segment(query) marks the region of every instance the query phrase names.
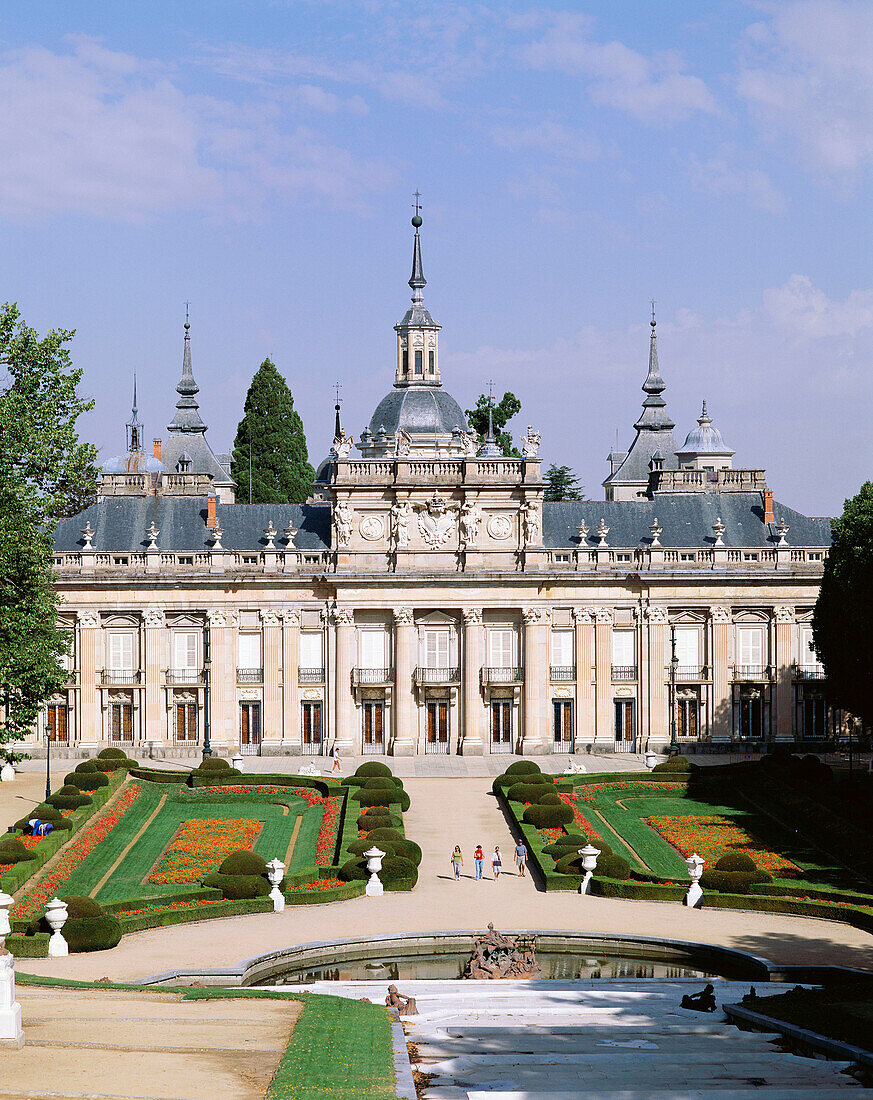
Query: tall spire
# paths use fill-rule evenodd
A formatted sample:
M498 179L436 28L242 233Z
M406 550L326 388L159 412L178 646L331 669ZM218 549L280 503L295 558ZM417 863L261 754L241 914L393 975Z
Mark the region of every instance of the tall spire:
M191 355L188 303L186 301L186 318L184 326L184 341L182 374L176 390L180 397L176 404L177 412L168 427L168 431L181 432L205 432L207 427L200 417L198 404L194 396L200 391L193 374Z
M335 385L336 394L335 415L335 439L340 439L342 436L342 430L340 414L341 399L340 395L341 383L337 382Z
M129 453L139 452L143 449L142 432L142 426L138 416L137 402L136 375L134 372L133 379L133 399L130 420L126 423L127 435L127 448Z
M658 357L654 301L652 301L652 315L650 323L651 328L648 373L642 388L647 395L643 403L643 412L635 425L636 429L645 428L656 430L670 430L675 426L666 412L666 403L662 395L666 387L660 372Z
M394 327L397 334L397 362L395 386L425 385L439 387L441 383L438 356L438 333L440 328L424 305L422 292L426 284L422 267L420 239L421 215L420 192L415 191L414 214L411 220L414 231L412 272L408 284L412 290L412 303L401 321Z
M420 245L420 236L419 231L422 224L422 219L420 215L420 192L416 189L414 207L415 213L411 221L415 230L414 239L412 272L408 283L413 292L412 299L413 303L421 303L423 299L422 292L427 283L423 273Z

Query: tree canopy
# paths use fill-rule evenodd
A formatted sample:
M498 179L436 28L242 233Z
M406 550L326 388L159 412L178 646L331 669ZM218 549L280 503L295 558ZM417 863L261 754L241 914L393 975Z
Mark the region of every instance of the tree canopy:
M521 410L521 402L513 393L506 391L499 403L495 404L492 398L484 394L480 395L474 408L465 412L472 431L483 443L488 433L489 409L492 408L492 419L497 443L505 457L520 457L520 451L513 445L512 434L504 430L507 422Z
M243 419L239 422L232 453L232 475L237 484L237 499L244 502L257 503L303 503L311 493L315 472L309 461L303 421L295 409L290 388L271 360L266 358L255 373L246 395ZM249 491L250 456L251 460L251 495Z
M82 371L72 366L67 346L75 333L56 329L41 338L22 321L16 305L0 305L0 580L0 700L4 704L0 731L0 757L14 761L22 757L4 746L30 732L47 697L63 685L67 676L60 659L68 650L68 634L57 627L58 598L52 576L52 526L56 520L73 515L96 499L96 447L80 441L75 426L80 415L94 405L77 394Z
M584 489L570 467L566 465L557 465L553 463L547 469L545 477L546 486L544 496L545 501L579 501L584 499Z
M863 720L865 726L873 725L873 482L865 482L855 497L845 501L842 516L832 522L833 542L825 565L822 583L813 618L814 644L827 676L827 690L830 700Z

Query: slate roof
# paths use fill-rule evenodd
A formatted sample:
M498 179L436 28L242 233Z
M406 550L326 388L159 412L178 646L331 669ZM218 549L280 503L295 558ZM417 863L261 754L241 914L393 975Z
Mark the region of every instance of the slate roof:
M647 548L651 542L650 525L655 517L663 530L659 540L664 548L710 548L714 541L712 526L719 517L725 526L723 541L727 548L756 547L772 549L777 541L769 527L764 524L761 493L695 493L655 493L653 500L598 502L544 502L543 537L546 548L579 548L577 527L583 518L589 529L586 545L591 549L600 545L596 533L602 517L610 529L606 539L608 548ZM783 516L789 527L787 542L790 546L829 547L831 543L830 519L808 517L779 503L774 503L774 515L777 523Z
M466 417L455 399L437 384L417 385L396 387L380 401L370 421L369 430L375 436L383 427L387 434L393 435L400 429L410 434L421 433L450 434L456 429L468 431Z
M106 497L78 515L59 524L55 532L55 552L79 552L83 546L81 530L89 521L95 532L91 547L97 552L136 553L145 551L149 541L145 533L152 521L159 530L158 545L163 552L201 551L212 547L211 534L206 526L207 502L205 497ZM222 546L229 550L264 550L266 543L263 531L271 522L278 532L275 542L277 549L285 549L284 529L291 520L298 531L294 545L301 550L324 550L330 547L331 518L329 505L256 505L219 503L216 507L217 518L223 531Z

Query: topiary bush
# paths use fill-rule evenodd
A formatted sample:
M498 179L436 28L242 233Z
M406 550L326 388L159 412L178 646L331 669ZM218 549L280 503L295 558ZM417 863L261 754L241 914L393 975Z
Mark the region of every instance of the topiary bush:
M685 756L677 755L667 760L657 764L652 770L652 772L665 773L689 773L696 767Z
M403 789L403 784L398 778L391 776L377 776L366 779L363 784L363 788L367 790L377 790L382 789L386 790Z
M99 771L97 764L92 760L85 760L76 765L74 771L78 773L97 772Z
M380 840L391 841L399 841L404 839L402 832L396 829L389 827L383 827L372 830L368 835L367 840L371 842Z
M270 889L269 881L261 875L224 874L219 872L205 876L201 881L203 886L220 889L224 898L230 900L243 900L268 896Z
M703 888L729 893L748 894L754 885L772 881L772 877L765 871L761 870L747 854L735 851L727 853L718 859L712 868L705 868L700 881Z
M385 789L369 790L360 787L351 797L365 807L399 805L403 813L409 808L410 802L409 795L403 790L398 789L390 790Z
M90 771L82 772L76 771L65 776L65 782L76 787L82 791L94 791L109 785L109 776L101 771Z
M587 837L580 834L566 834L543 848L544 853L551 856L556 859L565 854L569 851L574 853L585 846L589 841ZM606 845L601 845L602 850L606 849Z
M60 811L45 803L41 803L37 806L24 818L15 823L15 829L23 830L29 819L37 818L44 822L50 822L55 830L70 830L74 827L71 822L65 818Z
M505 774L514 776L517 775L540 773L540 766L531 760L521 760L513 763L507 767Z
M93 800L77 786L72 784L64 784L59 791L52 795L48 801L51 806L57 809L75 809L92 804Z
M355 772L355 776L363 778L384 777L392 777L393 774L388 766L378 761L371 761L360 765Z
M548 787L542 784L530 784L526 782L521 782L513 785L505 792L506 796L510 801L524 803L538 803L541 797L550 792Z
M100 751L97 755L99 759L118 759L124 761L128 759L126 753L121 749L114 746L110 746Z
M562 801L557 791L551 790L546 790L538 798L538 805L555 804L561 804Z
M579 875L584 874L581 862L581 857L575 852L566 852L555 860L555 872L561 874L568 874Z
M6 836L0 838L0 864L12 864L37 859L36 853L32 850L27 848L18 837Z
M537 772L539 773L529 773L523 774L520 781L532 785L543 785L554 786L555 781L553 776L545 773Z
M602 852L598 858L595 876L624 880L630 878L630 866L626 859L612 852Z
M382 868L378 876L385 887L399 887L410 889L416 884L418 871L416 865L411 861L402 857L393 855L386 855L382 862ZM371 875L366 866L367 861L363 859L353 859L348 861L339 869L337 877L344 881L368 881Z
M202 772L222 772L235 771L227 760L216 757L207 757L201 762L196 770Z
M219 866L219 873L229 875L238 875L249 876L266 874L266 862L262 856L250 850L239 850L228 855Z
M737 851L727 852L715 862L714 867L717 870L731 872L753 872L757 870L757 866L750 856L745 853Z
M558 805L543 805L533 804L526 807L523 816L523 821L537 828L548 828L562 826L570 823L574 817L572 808L564 803Z
M117 917L104 911L100 905L91 898L73 895L60 898L67 904L68 917L62 929L62 936L67 942L70 952L86 952L110 949L118 945L122 936L122 925ZM31 931L52 932L44 915L31 924Z
M368 838L355 841L348 845L348 851L361 858L374 844L389 855L408 860L418 868L422 858L421 848L413 842L405 839L390 839L386 838L376 839Z

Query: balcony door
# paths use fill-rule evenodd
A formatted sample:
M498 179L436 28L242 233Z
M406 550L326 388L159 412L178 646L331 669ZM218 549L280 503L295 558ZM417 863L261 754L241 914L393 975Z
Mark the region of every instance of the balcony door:
M490 628L487 635L488 668L490 669L489 677L492 683L507 682L512 682L514 678L514 669L516 662L516 644L515 631L511 628Z
M572 753L574 741L573 714L573 704L571 700L557 700L553 701L553 751L560 753Z
M449 750L449 700L431 700L426 703L427 723L425 749L426 753L437 754L447 754Z
M50 703L46 710L46 735L49 741L65 743L68 741L68 710L66 702L61 703Z
M133 709L132 704L128 703L117 702L110 705L110 737L113 742L132 742L132 715Z
M260 751L261 729L261 710L259 702L240 702L240 750L243 755L258 755Z
M183 701L175 703L175 739L177 743L197 743L197 704L192 701Z
M383 683L387 675L388 663L388 656L387 636L384 630L360 630L359 639L358 674L361 683Z
M619 752L635 752L635 709L634 700L626 699L615 699L614 704L614 751Z
M131 632L113 632L108 635L109 666L113 681L118 684L132 684L136 682L135 673L135 635Z
M513 748L513 715L514 705L511 699L492 699L490 706L491 712L491 753L511 753Z
M307 701L302 703L302 747L304 755L322 755L322 701Z
M422 635L422 663L425 668L446 670L450 667L450 631L446 628L425 628Z
M365 700L362 705L362 714L363 754L383 754L385 750L384 741L384 703L377 700Z

